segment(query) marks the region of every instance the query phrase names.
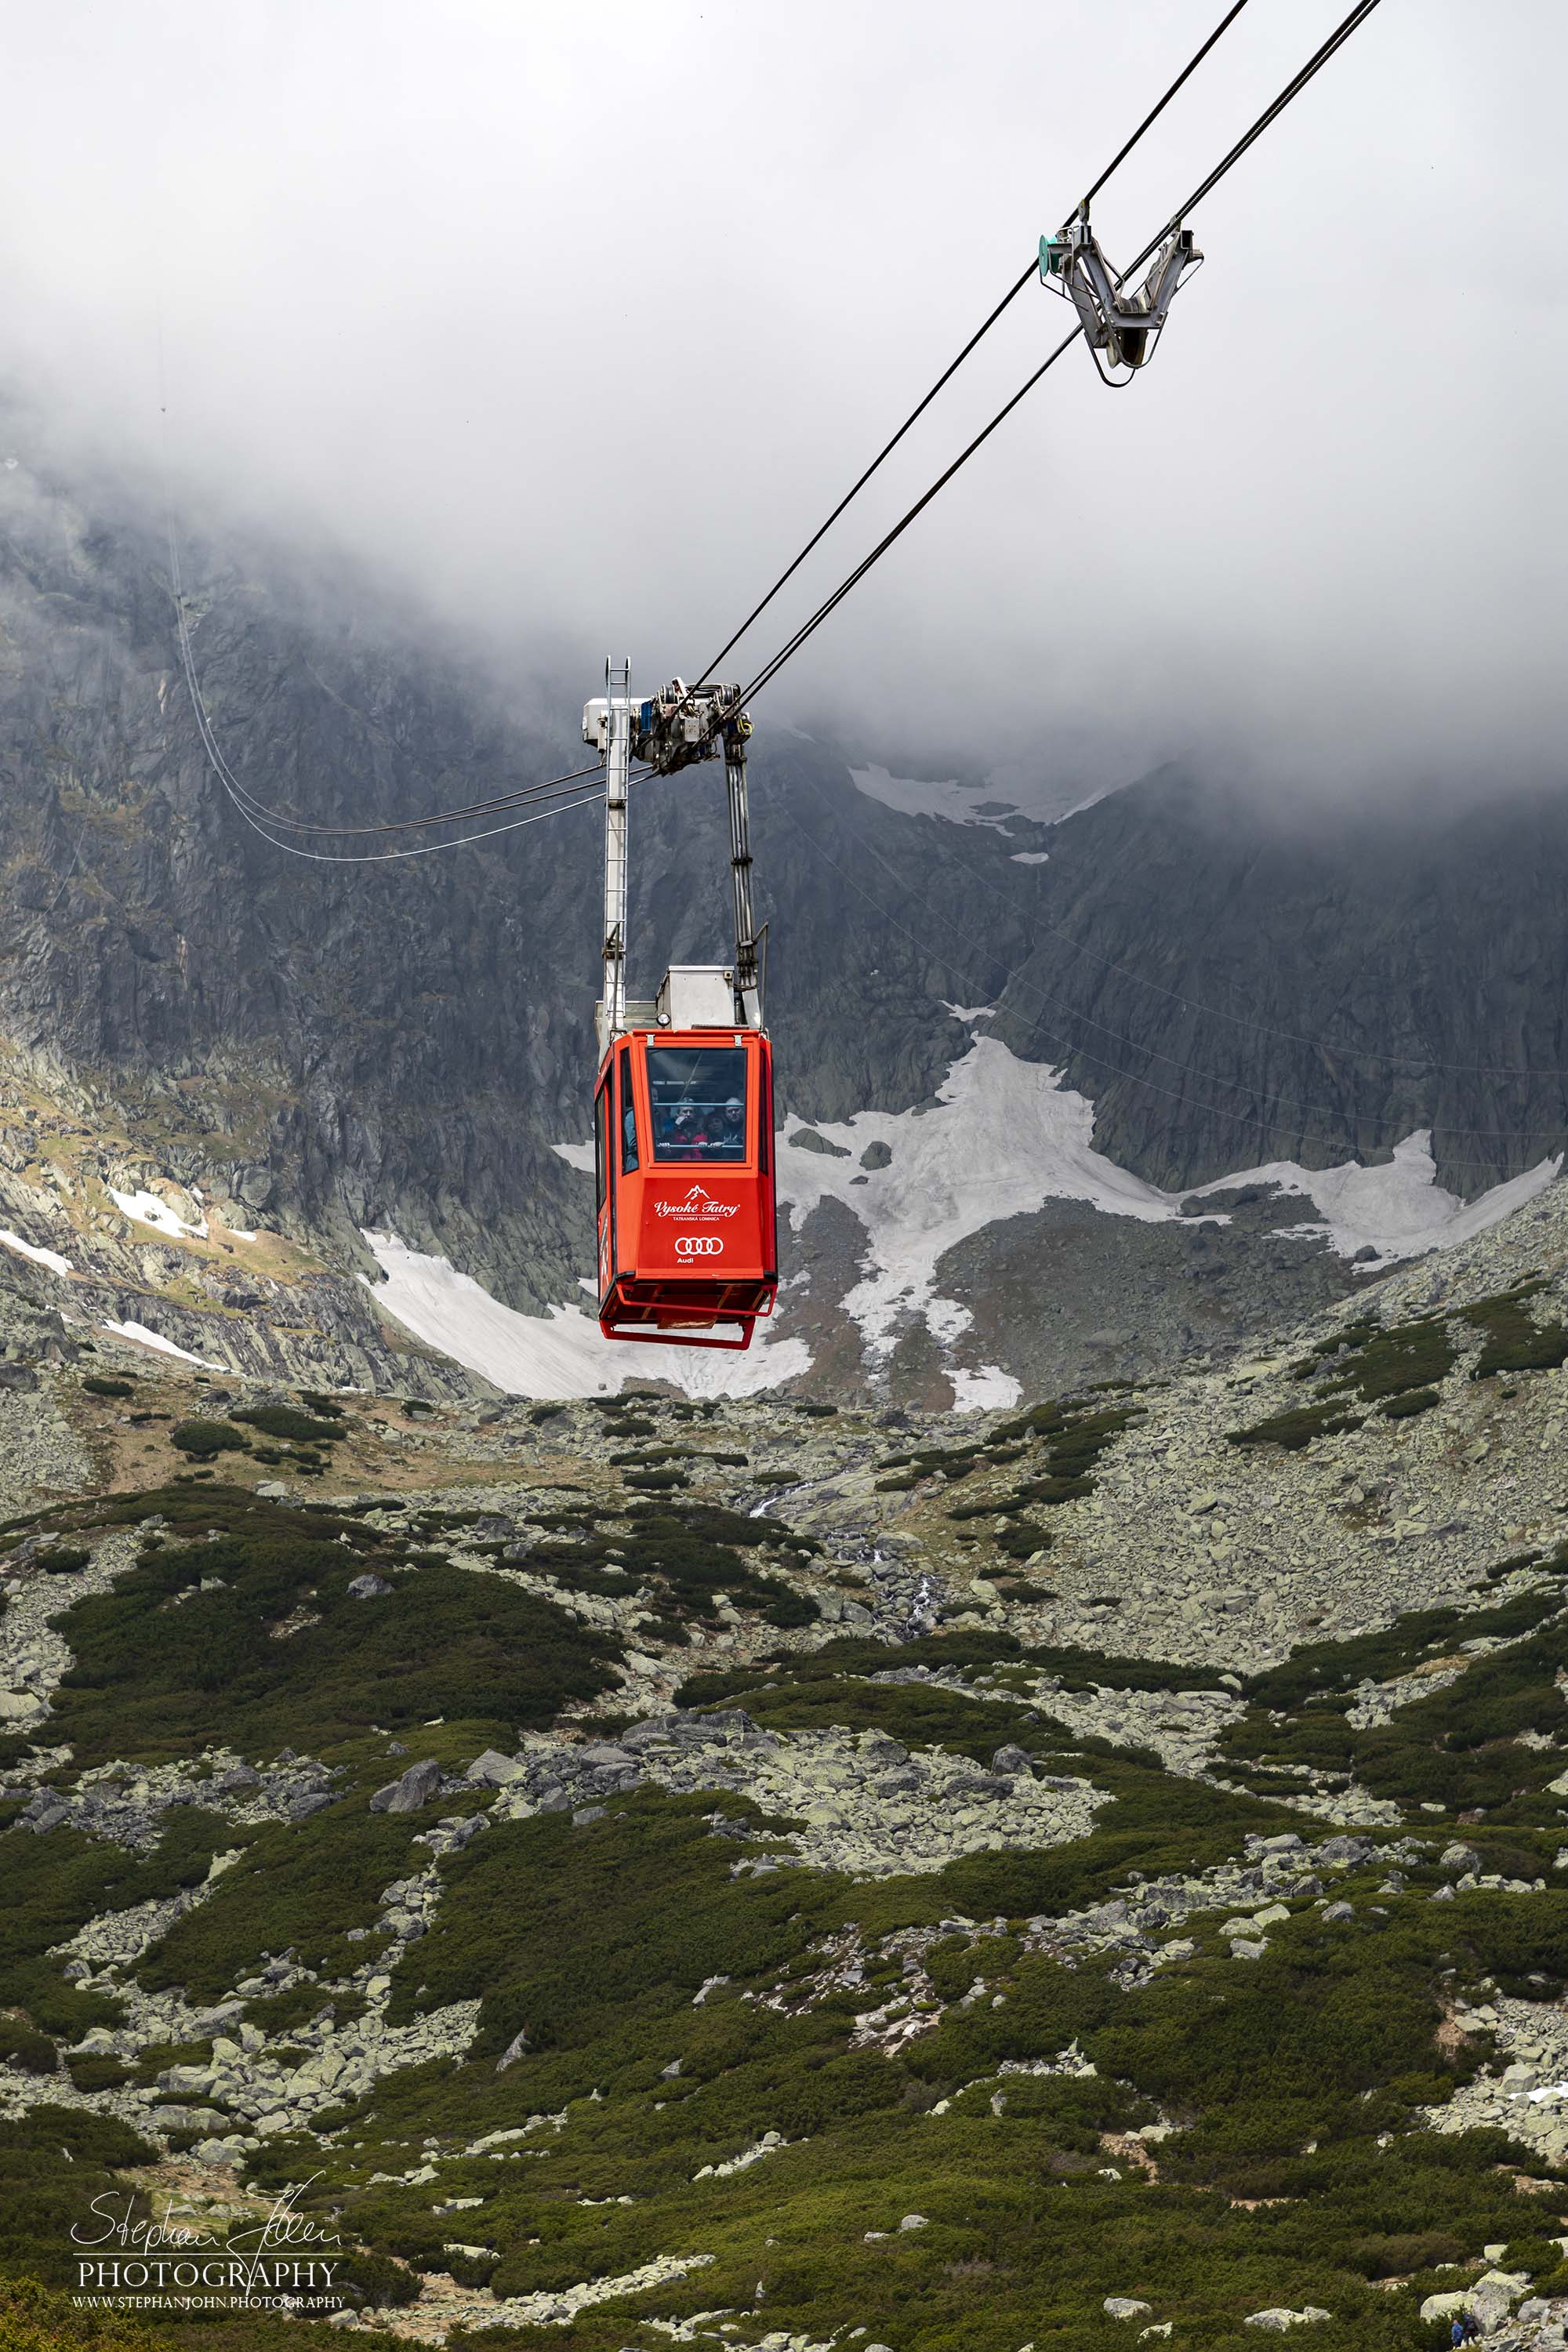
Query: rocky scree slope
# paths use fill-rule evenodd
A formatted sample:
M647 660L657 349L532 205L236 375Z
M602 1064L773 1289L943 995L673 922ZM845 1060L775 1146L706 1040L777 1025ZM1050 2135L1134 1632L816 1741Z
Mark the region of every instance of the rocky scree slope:
M571 1405L404 1405L207 1380L171 1363L140 1429L114 1372L39 1356L14 1435L0 1639L0 1818L8 1899L0 1927L0 2263L59 2269L71 2216L111 2181L153 2205L178 2181L216 2215L308 2179L304 2206L345 2240L343 2327L395 2340L504 2329L500 2341L595 2352L660 2343L995 2352L1151 2337L1222 2346L1300 2325L1367 2346L1426 2344L1464 2307L1527 2346L1558 2340L1567 2309L1568 2015L1568 1565L1553 1484L1568 1349L1568 1227L1556 1189L1500 1229L1332 1312L1241 1372L1076 1391L1008 1414L952 1418L634 1395ZM239 2315L205 2322L214 2345L258 2341Z

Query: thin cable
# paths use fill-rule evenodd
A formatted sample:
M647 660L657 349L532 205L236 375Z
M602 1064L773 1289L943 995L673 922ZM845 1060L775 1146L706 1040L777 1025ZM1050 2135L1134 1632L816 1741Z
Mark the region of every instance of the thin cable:
M469 845L521 828L578 807L597 804L604 797L600 788L565 799L533 814L473 834L404 849L349 854L322 853L300 848L267 832L240 803L236 803L247 824L271 845L293 856L316 862L355 864L400 860L427 856Z
M743 688L741 698L744 702L762 690L826 619L1008 416L1083 331L1081 323L1073 328L1020 388L837 589L798 630L748 686Z
M231 797L255 815L287 831L347 837L388 835L486 815L532 803L557 790L599 774L597 763L477 802L412 819L360 825L322 823L296 818L266 804L234 774L221 751L199 681L184 601L177 542L171 520L168 529L172 583L178 641L188 694L210 761Z
M1037 274L1037 258L1032 257L1027 267L778 579L694 682L699 687L712 677L720 664L761 615L889 456L1005 310ZM1085 204L1105 185L1247 5L1247 0L1237 0L1103 171L1081 201Z
M972 977L900 921L852 874L827 852L785 806L783 814L808 845L826 863L895 929L953 977L967 983ZM1310 1134L1287 1123L1266 1120L1211 1105L1196 1106L1207 1115L1264 1134L1291 1137L1297 1144L1313 1144L1331 1151L1358 1150L1357 1143ZM1064 1033L1043 1022L1037 1024L1077 1057L1110 1071L1114 1079L1192 1108L1191 1097L1130 1071L1077 1045ZM1449 1160L1445 1154L1445 1165L1452 1170L1487 1173L1497 1181L1497 1161ZM1518 1139L1560 1133L1560 1129L1520 1131ZM1429 1132L1466 1132L1434 1127ZM1003 970L1008 979L1018 977L1005 965ZM994 961L994 950L982 950Z
M1083 195L1076 210L1083 210L1100 192L1241 12L1247 0L1237 0L1235 4L1127 142Z
M721 662L747 633L886 460L1019 293L1037 275L1037 262L1032 261L935 383L743 622L704 668L695 685L700 686L710 678Z
M593 803L603 798L603 787L579 793L570 782L557 788L553 799L530 814L464 835L406 849L350 854L319 853L279 839L259 821L242 789L237 787L218 745L196 681L184 613L176 596L180 640L192 702L203 744L221 785L248 826L273 847L293 856L314 862L350 864L397 861L471 845ZM542 788L534 788L539 798L548 798Z
M553 791L597 775L601 769L598 763L473 803L412 819L360 825L337 824L289 818L261 805L247 793L247 806L289 832L345 837L396 834L494 814L531 803Z
M1372 15L1381 0L1360 0L1349 14L1216 166L1195 189L1122 274L1124 279L1152 255L1161 242L1226 174L1284 110Z
M1081 324L1074 329L874 550L782 648L742 692L743 700L761 691L942 489L972 457L1082 331ZM1173 226L1179 226L1187 211L1212 190L1379 5L1379 0L1358 0L1355 7L1300 70L1127 269L1118 274L1118 284L1125 281L1153 252Z

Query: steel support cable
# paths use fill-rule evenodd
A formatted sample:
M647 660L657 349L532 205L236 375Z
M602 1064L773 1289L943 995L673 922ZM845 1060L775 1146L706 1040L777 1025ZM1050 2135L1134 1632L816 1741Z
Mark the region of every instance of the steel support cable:
M1034 258L900 425L732 635L703 669L691 690L710 680L720 665L760 617L1019 294L1037 275L1037 260ZM1226 15L1079 201L1085 205L1106 184L1247 4L1247 0L1235 0Z
M844 582L742 690L741 699L743 703L761 691L858 584L1031 391L1083 331L1081 324L1074 327L1018 390Z
M966 982L972 977L901 921L851 873L842 866L785 807L783 813L807 845L900 935L956 979ZM1247 1113L1229 1111L1214 1105L1197 1105L1204 1114L1263 1134L1290 1137L1297 1144L1313 1144L1331 1151L1355 1150L1358 1147L1343 1138L1328 1138L1306 1132L1287 1123L1262 1119ZM1075 1045L1066 1034L1043 1022L1037 1025L1073 1055L1111 1073L1113 1079L1194 1108L1191 1096L1137 1074ZM1486 1173L1498 1181L1496 1162L1449 1159L1445 1155L1445 1165L1453 1170ZM1528 1140L1563 1131L1559 1130L1498 1131L1502 1139ZM1492 1131L1433 1128L1432 1132L1485 1134ZM1020 977L1004 965L1007 979ZM994 962L994 950L982 950Z
M1254 143L1375 10L1381 0L1360 0L1215 168L1165 223L1127 268L1117 275L1119 284L1142 266L1172 231L1180 226L1188 213L1212 191Z
M1076 326L870 553L795 634L742 692L742 700L761 691L984 444L1083 331ZM1121 284L1154 252L1164 236L1203 196L1209 193L1373 12L1380 0L1361 0L1128 268L1117 275Z
M289 855L313 862L342 864L397 861L468 845L601 800L602 786L582 791L574 782L563 784L551 795L540 793L545 803L531 814L472 833L405 849L342 854L316 852L278 838L258 819L247 797L237 788L215 735L190 663L188 639L182 625L180 632L193 707L203 745L221 785L249 828L274 847Z
M1129 156L1149 129L1221 38L1247 4L1247 0L1237 0L1171 86L1080 199L1074 210L1084 211Z
M1047 924L1047 929L1111 972L1132 981L1181 1005L1293 1045L1342 1055L1353 1061L1375 1061L1391 1067L1434 1071L1441 1074L1510 1077L1561 1077L1562 1069L1551 1066L1456 1065L1421 1057L1382 1054L1373 1049L1339 1046L1219 1010L1170 990L1079 945L1057 927ZM1126 275L1136 269L1193 206L1218 183L1291 100L1369 16L1380 0L1362 0L1355 7L1134 261ZM979 445L977 440L886 539L745 690L748 697L758 692L828 614ZM984 438L1054 362L1064 346L1059 346L981 437ZM1517 1139L1540 1132L1449 1129L1444 1131ZM1242 1081L1218 1078L1212 1074L1197 1073L1215 1084L1237 1087ZM1091 1021L1091 1016L1063 1007L1076 1018ZM959 859L958 863L977 880L986 881ZM1346 1116L1323 1106L1315 1106L1333 1116ZM1124 1038L1136 1051L1152 1051Z
M468 804L411 819L384 821L366 825L327 824L296 818L268 805L234 774L219 746L196 672L188 624L184 612L177 546L172 526L169 530L172 582L179 646L188 693L210 762L233 799L255 815L289 832L331 835L339 837L382 835L487 815L526 804L600 773L598 763Z
M240 815L260 837L286 854L315 862L354 864L397 861L437 854L494 837L580 807L598 804L604 797L602 786L562 799L531 814L473 833L407 848L344 854L312 851L276 838L238 803Z
M1379 1062L1389 1066L1434 1071L1450 1075L1527 1077L1562 1076L1562 1069L1549 1066L1456 1065L1421 1057L1381 1054L1373 1049L1339 1046L1219 1010L1170 990L1079 945L1057 927L1047 924L1045 929L1113 973L1135 982L1174 1003L1287 1043L1343 1055L1347 1059ZM1136 269L1189 210L1219 182L1290 101L1379 5L1379 0L1362 0L1329 37L1134 261L1126 275ZM824 606L745 690L747 697L760 691L816 625L822 622L900 534L978 445L976 441L957 461ZM1054 362L1064 346L1052 352L1043 366L986 430L987 436ZM977 880L986 881L959 859L958 863ZM1221 1084L1237 1085L1238 1081L1216 1080Z
M1038 1000L1116 1043L1213 1087L1256 1093L1261 1091L1247 1081L1214 1073L1148 1045L1074 1006L1026 977L1017 967L1003 966L1007 979ZM853 838L914 901L947 926L958 940L984 957L994 952L970 934L910 883L890 862L857 833ZM1347 1111L1326 1102L1299 1099L1286 1106L1301 1113L1342 1119L1349 1125L1393 1125L1394 1118ZM1526 1142L1561 1132L1563 1121L1555 1128L1512 1130L1445 1125L1444 1133L1481 1139ZM809 778L805 780L826 807L826 796Z

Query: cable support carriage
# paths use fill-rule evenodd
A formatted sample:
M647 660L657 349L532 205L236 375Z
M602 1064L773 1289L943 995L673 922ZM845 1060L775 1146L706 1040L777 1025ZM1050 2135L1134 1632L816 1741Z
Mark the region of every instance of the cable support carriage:
M599 1053L595 1123L599 1328L613 1339L743 1349L773 1307L778 1283L773 1159L772 1048L763 1021L763 944L752 914L746 754L752 727L738 688L672 683L650 700L633 701L627 665L606 665L606 693L584 706L584 736L605 758L605 982L595 1013ZM626 986L628 767L634 756L664 775L723 754L731 834L735 951L730 965L670 967L654 1000L629 1000Z
M1152 357L1176 290L1204 262L1191 230L1177 225L1162 239L1142 284L1129 294L1090 229L1087 204L1052 236L1040 237L1038 271L1042 284L1072 301L1102 381L1120 389Z

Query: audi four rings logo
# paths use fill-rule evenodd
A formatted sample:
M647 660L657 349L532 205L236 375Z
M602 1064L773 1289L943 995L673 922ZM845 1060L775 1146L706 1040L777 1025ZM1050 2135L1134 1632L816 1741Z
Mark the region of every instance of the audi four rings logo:
M689 1257L700 1255L719 1255L723 1249L722 1236L682 1234L676 1237L675 1250L678 1256Z

